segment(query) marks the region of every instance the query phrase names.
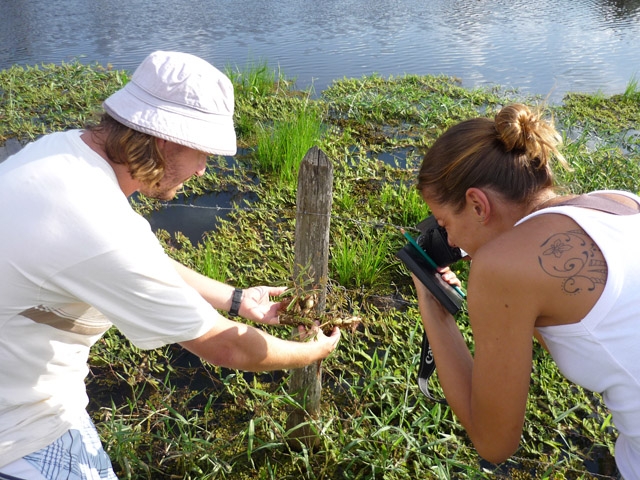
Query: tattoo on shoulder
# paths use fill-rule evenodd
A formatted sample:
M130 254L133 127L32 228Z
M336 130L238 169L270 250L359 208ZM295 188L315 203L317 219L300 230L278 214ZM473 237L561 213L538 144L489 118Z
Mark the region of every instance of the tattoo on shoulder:
M562 233L554 234L541 244L538 260L543 271L553 277L563 279L562 286L563 291L568 294L577 294L583 291L593 291L600 285L604 285L607 277L607 266L601 251L588 235L581 228Z

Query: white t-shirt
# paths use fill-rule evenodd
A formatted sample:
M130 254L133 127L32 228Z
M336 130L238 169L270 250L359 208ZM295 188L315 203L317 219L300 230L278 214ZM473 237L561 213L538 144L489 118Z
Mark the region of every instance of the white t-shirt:
M182 280L151 230L149 223L134 211L120 188L111 166L80 139L81 130L46 135L0 164L0 365L0 467L46 446L70 428L88 403L84 381L88 372L87 361L89 349L113 323L136 346L146 349L197 338L210 329L219 315L199 294Z
M640 233L640 215L614 215L590 209L567 206L546 208L524 218L521 222L535 216L554 213L569 216L591 237L602 252L607 262L607 279L603 293L591 311L578 323L566 325L544 327L538 329L560 371L570 380L589 390L600 393L612 416L612 420L619 432L615 450L615 457L618 468L625 480L640 480L640 261L640 257L636 254ZM622 192L614 192L621 193L640 202L638 197Z

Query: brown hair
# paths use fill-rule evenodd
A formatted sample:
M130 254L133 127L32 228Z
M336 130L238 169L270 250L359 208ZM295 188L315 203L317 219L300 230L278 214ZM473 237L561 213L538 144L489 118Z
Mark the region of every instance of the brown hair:
M87 126L88 130L101 134L104 139L104 149L109 159L116 164L126 165L133 178L151 186L157 185L163 177L165 172L165 159L157 144L155 137L132 129L118 122L107 113L103 113L98 124Z
M417 188L433 196L437 202L456 206L461 209L465 204L465 193L470 187L489 188L502 195L505 199L519 203L527 203L541 190L554 186L554 177L549 163L553 156L568 168L566 161L557 148L561 142L561 137L552 124L542 120L540 112L533 113L526 105L514 104L503 107L493 120L486 118L476 118L464 121L450 128L436 140L424 157L418 176Z

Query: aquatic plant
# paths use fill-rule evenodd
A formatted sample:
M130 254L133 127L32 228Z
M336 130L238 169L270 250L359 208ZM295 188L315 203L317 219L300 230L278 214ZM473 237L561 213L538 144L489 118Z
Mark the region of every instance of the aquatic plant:
M384 78L378 76L338 80L316 100L306 92L296 92L282 76L260 64L230 75L237 89L237 112L241 147L248 152L230 165L224 159L212 158L210 174L187 185L189 196L226 188L254 194L258 201L237 203L202 242L192 242L181 233L156 232L169 254L205 274L241 286L262 283L293 286L296 168L310 144L318 144L334 162L334 197L331 224L330 288L340 299L338 313L345 319L355 314L363 319L356 331L345 331L338 350L323 363L324 381L321 417L310 426L322 434L317 450L292 450L287 442L286 411L297 402L287 392L287 373L249 374L208 365L175 345L148 352L138 350L113 329L92 349L88 385L91 401L89 408L120 478L136 479L174 478L191 479L372 479L401 480L419 478L585 478L596 472L602 479L613 474L612 457L615 430L599 396L575 386L562 377L548 355L536 344L528 407L520 450L502 466L489 465L480 459L447 406L430 403L419 391L416 382L422 327L410 277L393 253L404 243L397 227L410 228L428 213L413 186L421 152L450 124L472 116L491 115L500 105L517 97L518 93L463 89L455 79L439 76ZM565 139L564 152L574 171L557 173L573 193L598 188L636 189L640 159L633 133L640 121L637 85L633 79L624 93L608 97L599 93L567 95L563 104L549 107ZM129 74L105 68L61 65L0 72L0 140L16 136L22 138L81 125L105 94L119 87ZM473 345L465 312L457 319L467 340ZM384 152L401 152L403 162L385 161ZM289 337L289 328L264 327L276 336ZM146 214L154 208L140 199L133 203ZM463 281L468 277L465 265L454 265ZM437 378L431 387L439 393Z

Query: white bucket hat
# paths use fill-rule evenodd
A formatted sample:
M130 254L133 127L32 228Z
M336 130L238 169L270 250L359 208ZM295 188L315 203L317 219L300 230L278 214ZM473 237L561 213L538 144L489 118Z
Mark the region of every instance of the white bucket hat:
M201 58L188 54L177 52L156 51L148 56L135 71L129 83L106 99L103 104L105 111L119 122L135 130L211 154L226 155L235 155L237 148L233 122L234 104L233 84L223 73Z

